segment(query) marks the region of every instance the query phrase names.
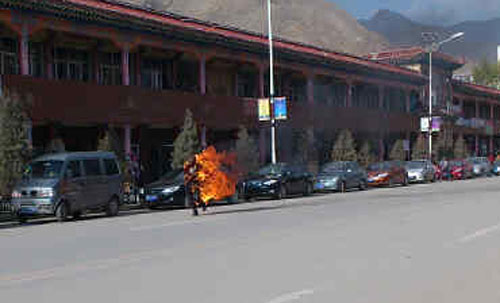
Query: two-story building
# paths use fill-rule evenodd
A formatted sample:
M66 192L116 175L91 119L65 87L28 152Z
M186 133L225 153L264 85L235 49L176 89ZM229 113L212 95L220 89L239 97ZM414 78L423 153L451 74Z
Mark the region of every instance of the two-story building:
M197 122L203 144L213 144L223 149L230 149L234 144L238 128L245 125L259 144L261 162L269 161L269 124L257 122L257 99L268 96L268 42L266 37L258 34L109 0L0 0L0 73L4 89L32 95L34 99L31 113L32 143L36 150L46 150L53 138L61 138L67 150L94 150L105 129L115 130L126 153L134 153L139 157L148 179L156 177L167 170L173 142L182 125L185 109L191 109ZM280 161L295 161L299 150L310 146L309 161L326 161L337 132L347 127L353 131L358 142L370 141L375 153L384 158L392 143L399 138L411 139L417 135L427 77L418 71L386 63L283 40L275 42L276 60L276 93L288 98L289 118L278 126L278 156ZM468 112L467 86L462 90L454 88L454 92Z

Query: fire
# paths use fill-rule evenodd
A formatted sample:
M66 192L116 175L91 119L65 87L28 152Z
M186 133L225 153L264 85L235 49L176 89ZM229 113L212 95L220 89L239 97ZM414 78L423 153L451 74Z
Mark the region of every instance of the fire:
M235 157L233 154L221 153L217 153L216 149L212 146L211 146L195 156L198 167L196 174L197 174L198 186L200 194L200 198L203 203L207 204L211 201L221 200L235 194L236 188L236 178L231 174L231 170L235 163Z

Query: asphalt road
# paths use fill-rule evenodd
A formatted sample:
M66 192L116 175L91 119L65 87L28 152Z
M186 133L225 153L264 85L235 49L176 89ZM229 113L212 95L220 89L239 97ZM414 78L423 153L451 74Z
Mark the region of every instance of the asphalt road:
M355 302L500 302L500 177L477 180L421 185L274 201L266 201L211 209L204 215L194 219L187 211L143 213L112 218L98 217L60 224L53 221L0 229L0 302L214 302L218 303Z

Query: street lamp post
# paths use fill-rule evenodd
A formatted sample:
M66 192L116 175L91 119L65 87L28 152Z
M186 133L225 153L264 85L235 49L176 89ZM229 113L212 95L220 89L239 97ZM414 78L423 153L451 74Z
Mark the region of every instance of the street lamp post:
M464 34L463 32L459 32L452 35L446 39L442 41L438 42L434 42L428 47L429 59L429 113L428 144L428 149L429 147L428 153L429 159L432 160L432 119L433 109L432 94L433 94L432 87L432 56L433 52L437 52L442 45L446 43L454 41L462 37Z
M271 15L272 17L271 6L271 0L267 0L268 20L268 28L269 50L269 74L270 106L271 130L271 154L272 164L276 164L277 161L276 156L276 121L274 113L274 97L275 93L274 88L274 67L273 44L272 26L272 22Z

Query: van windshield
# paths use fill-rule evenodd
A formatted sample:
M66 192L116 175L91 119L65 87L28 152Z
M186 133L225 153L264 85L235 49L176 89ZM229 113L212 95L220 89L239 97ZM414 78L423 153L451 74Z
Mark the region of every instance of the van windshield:
M53 160L48 160L46 161L36 161L31 163L28 168L28 176L32 178L50 179L55 178L59 178L63 164L63 161Z

